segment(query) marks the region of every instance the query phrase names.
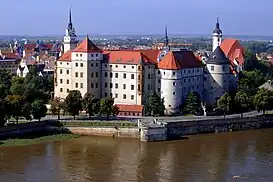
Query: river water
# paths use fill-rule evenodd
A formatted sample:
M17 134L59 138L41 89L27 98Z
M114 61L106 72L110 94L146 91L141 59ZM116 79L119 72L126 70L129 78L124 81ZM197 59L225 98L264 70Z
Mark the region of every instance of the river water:
M91 181L98 182L184 182L229 182L233 180L233 176L241 176L233 181L262 182L273 182L273 129L267 130L227 133L193 136L185 140L151 143L141 143L137 140L127 139L118 139L99 137L82 137L77 139L71 140L44 143L30 146L18 147L0 148L0 182L87 182Z

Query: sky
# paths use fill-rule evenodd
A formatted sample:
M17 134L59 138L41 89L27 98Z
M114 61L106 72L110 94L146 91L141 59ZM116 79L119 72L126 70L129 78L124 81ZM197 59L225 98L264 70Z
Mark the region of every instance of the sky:
M169 34L206 35L210 35L215 26L216 17L219 16L222 32L227 35L260 35L269 36L273 35L273 0L174 0L43 0L2 0L0 15L1 16L0 35L63 35L67 26L69 6L72 8L72 18L74 26L78 35L91 34L95 35L152 34L164 34L164 25L168 25Z

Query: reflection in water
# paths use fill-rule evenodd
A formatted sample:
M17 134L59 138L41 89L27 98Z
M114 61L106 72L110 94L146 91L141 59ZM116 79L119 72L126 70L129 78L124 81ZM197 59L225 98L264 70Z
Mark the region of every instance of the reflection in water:
M273 176L271 172L273 169L273 142L269 139L273 138L273 130L262 130L258 131L227 133L212 135L191 136L189 140L149 143L141 143L137 140L127 139L118 139L98 137L83 137L78 139L72 140L45 143L36 145L21 147L0 148L0 182L12 181L27 182L87 182L91 181L106 182L135 181L141 182L152 181L169 182L167 181L178 182L190 181L198 182L209 181L214 182L231 181L234 175L239 175L243 181L273 181Z

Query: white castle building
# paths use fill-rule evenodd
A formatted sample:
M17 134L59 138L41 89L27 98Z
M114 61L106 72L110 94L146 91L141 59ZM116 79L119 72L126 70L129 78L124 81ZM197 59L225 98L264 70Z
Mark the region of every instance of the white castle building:
M218 19L216 24L216 28L213 32L213 52L210 56L205 66L192 51L186 50L179 50L174 51L170 49L166 27L164 47L163 50L132 50L104 51L97 47L87 36L83 41L78 44L76 33L72 23L70 10L68 25L64 39L64 53L61 58L57 60L55 72L55 97L65 98L68 94L70 90L79 90L84 97L84 93L92 93L96 98L107 97L111 97L115 98L115 104L120 108L120 115L142 116L143 112L143 105L148 94L152 91L156 92L165 102L166 114L170 115L179 112L184 100L190 91L195 91L200 94L202 101L208 105L214 106L221 95L236 88L236 73L231 60L227 58L221 47L222 33Z

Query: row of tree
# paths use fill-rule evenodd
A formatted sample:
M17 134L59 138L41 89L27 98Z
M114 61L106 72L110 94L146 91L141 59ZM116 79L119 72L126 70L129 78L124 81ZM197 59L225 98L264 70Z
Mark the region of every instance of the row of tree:
M273 92L263 88L258 90L258 91L253 98L249 97L249 96L246 92L242 91L238 91L235 96L230 95L226 93L218 100L217 105L220 110L225 114L234 110L241 113L242 118L243 116L243 112L254 110L252 108L254 107L258 112L263 111L264 114L266 110L270 110L273 109Z
M13 75L9 72L2 70L0 72L0 126L4 125L4 124L8 119L13 118L17 121L22 117L28 120L37 119L39 120L46 115L47 109L45 104L50 100L50 97L53 90L53 82L52 78L38 76L36 67L32 67L29 72L25 78L18 77Z
M71 90L64 101L63 102L60 98L56 98L51 101L51 107L50 109L52 114L57 115L59 115L58 116L60 120L60 117L61 111L63 115L67 113L73 116L75 121L75 119L78 114L79 116L80 111L85 110L87 114L88 113L90 117L96 114L99 115L105 115L107 118L112 115L112 116L116 116L119 112L118 106L114 105L114 99L109 97L107 97L99 99L95 97L92 94L88 93L86 93L83 98L79 90L72 90L72 92Z

